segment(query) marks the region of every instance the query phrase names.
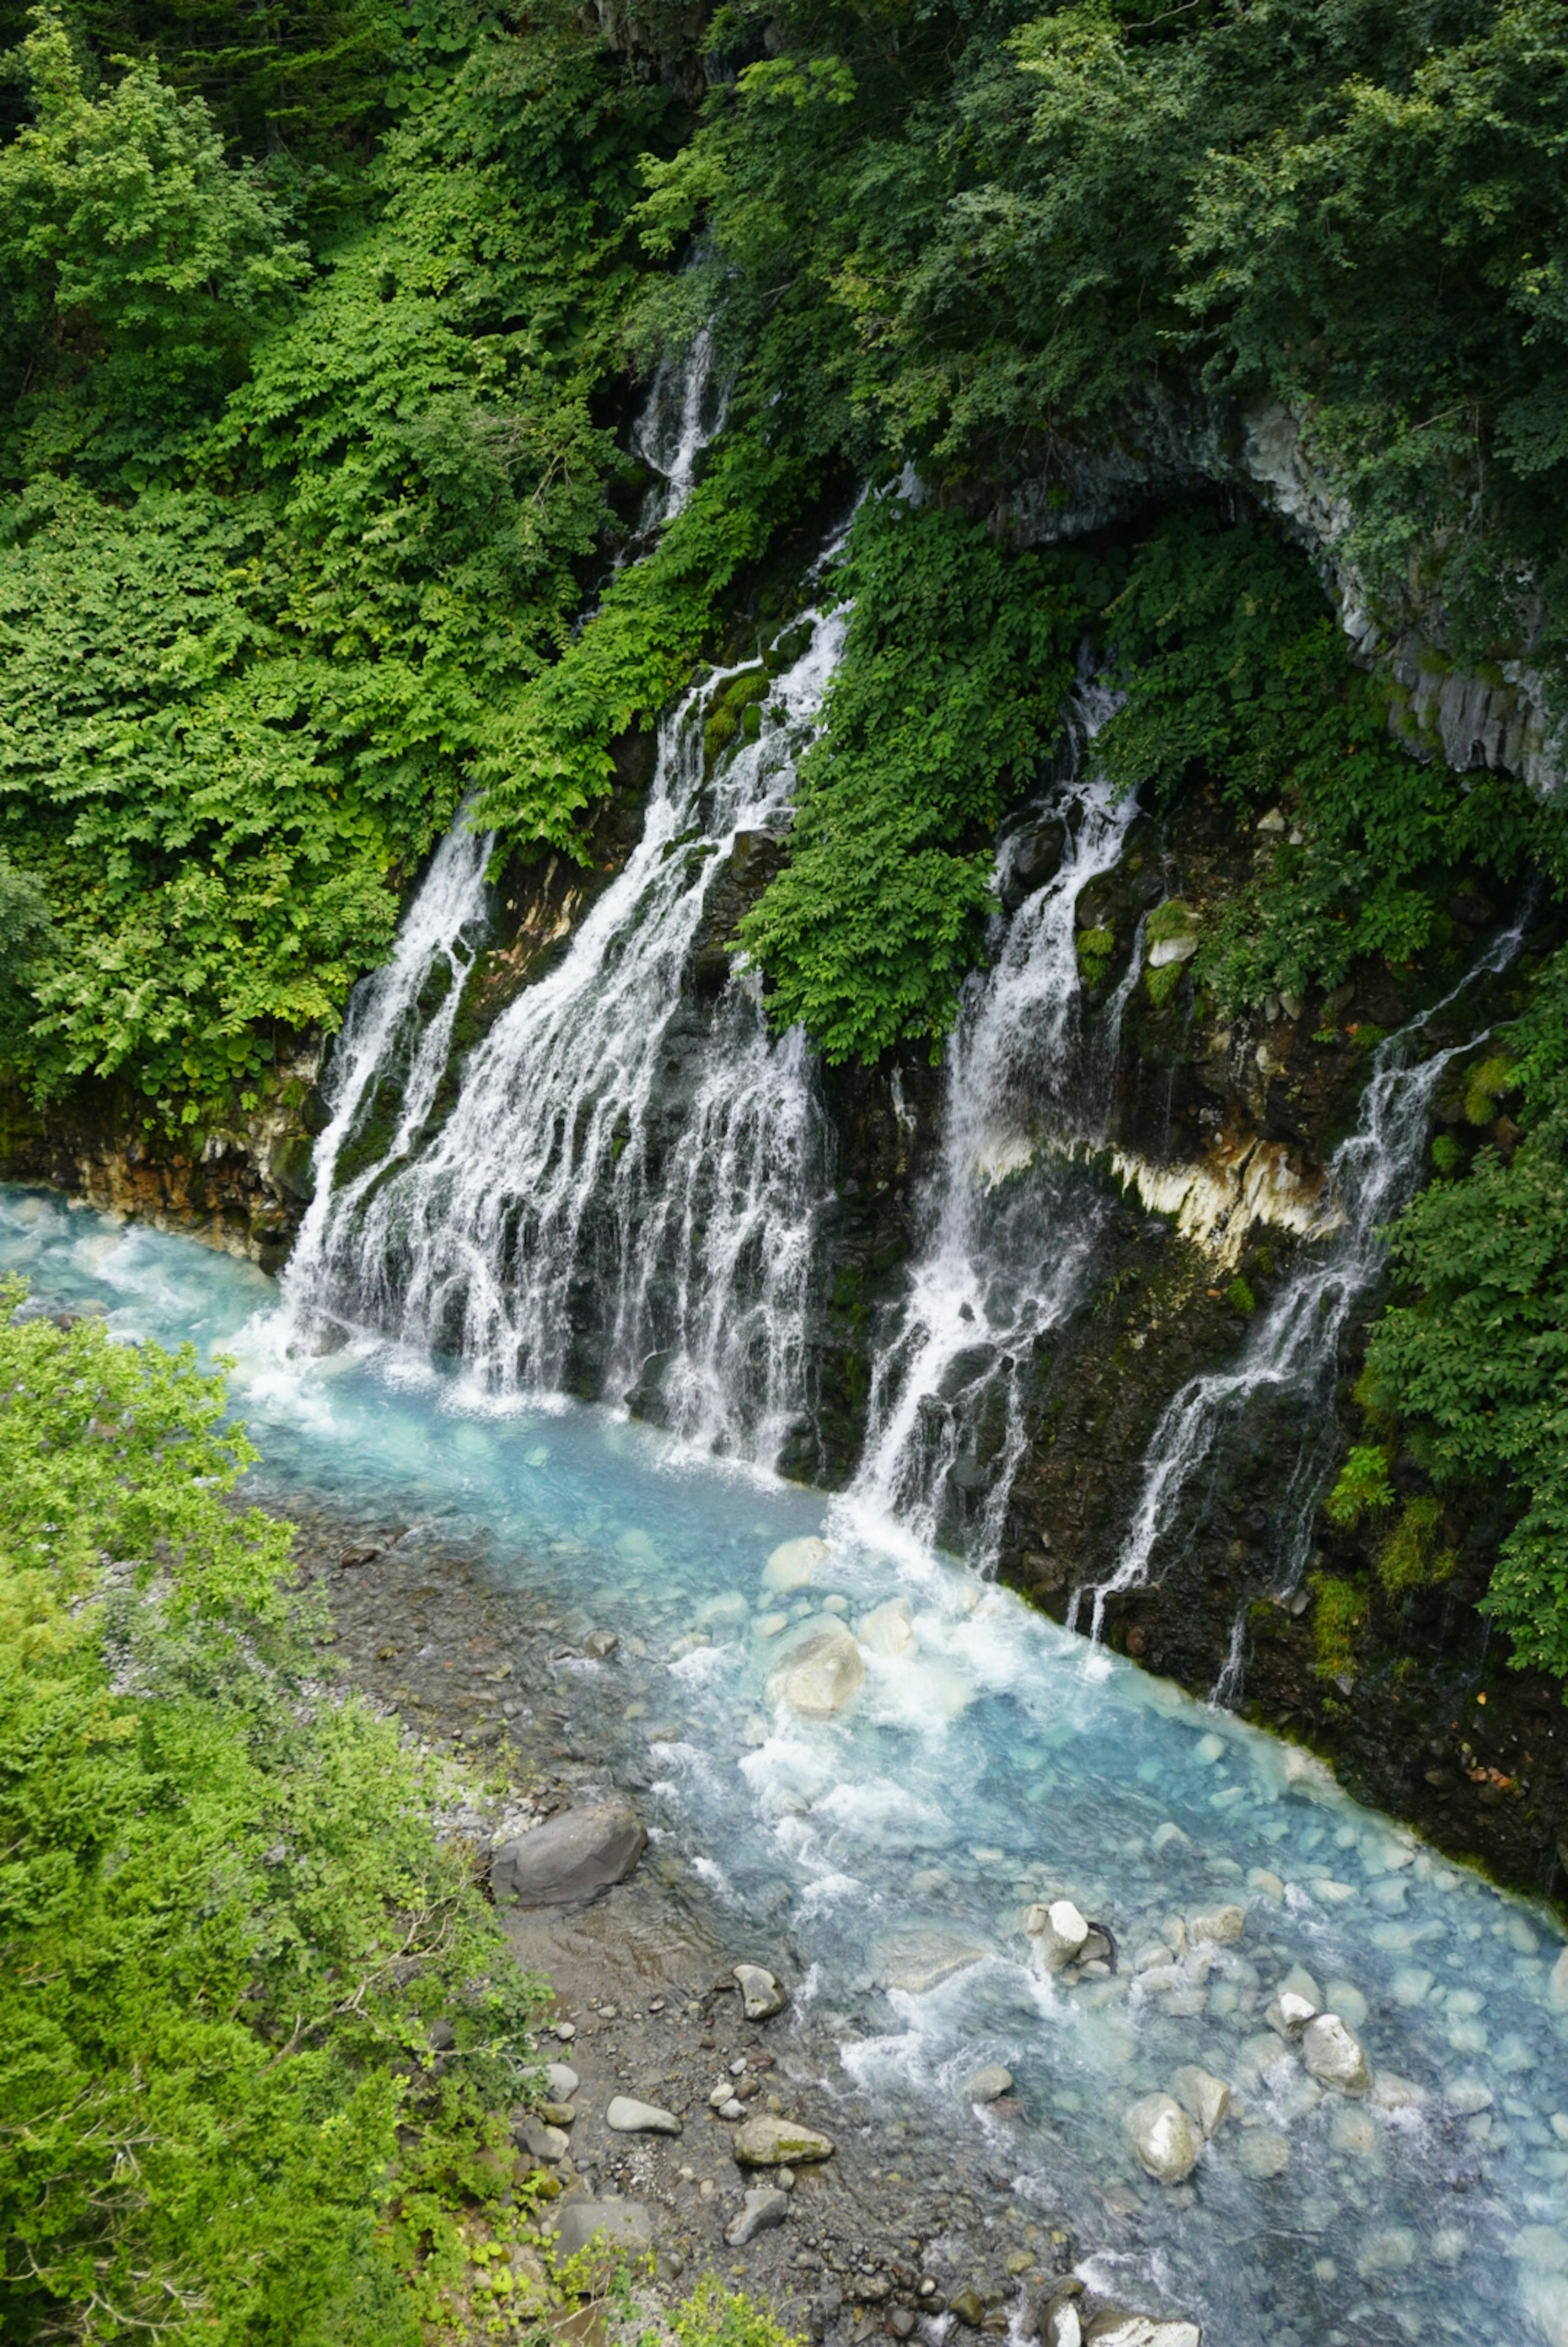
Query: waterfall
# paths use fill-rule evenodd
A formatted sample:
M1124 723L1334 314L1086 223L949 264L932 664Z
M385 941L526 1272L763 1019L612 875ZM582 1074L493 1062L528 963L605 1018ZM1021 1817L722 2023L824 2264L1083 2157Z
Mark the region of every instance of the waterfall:
M1098 1138L1107 1111L1121 1012L1136 975L1137 955L1095 1031L1085 1034L1076 949L1075 907L1084 887L1115 865L1136 804L1116 798L1093 768L1092 740L1115 705L1111 694L1085 684L1076 697L1068 773L1033 817L1062 821L1066 835L1056 874L1022 903L1005 928L993 968L967 981L948 1053L942 1159L923 1204L928 1237L913 1266L899 1327L873 1365L866 1448L845 1508L871 1527L893 1522L924 1546L939 1541L962 1549L983 1571L995 1563L1013 1482L1027 1440L1026 1415L1036 1346L1078 1303L1089 1282L1111 1204L1075 1172L1062 1143ZM1034 835L1026 825L1001 851L998 876L1005 899L1020 852Z
M386 1155L345 1184L323 1145L315 1222L289 1288L315 1312L463 1359L492 1390L541 1394L570 1386L622 1402L636 1394L701 1446L773 1463L802 1419L812 1226L826 1189L829 1146L809 1058L799 1038L769 1039L754 979L731 979L710 1014L692 996L692 958L717 882L784 828L792 801L798 753L811 733L843 636L842 614L815 611L790 631L805 642L771 684L756 740L745 743L706 780L704 729L716 695L738 671L723 670L692 689L661 723L645 832L624 869L593 907L557 968L522 992L465 1060L451 1113L417 1148L403 1137L421 1124L409 1102ZM408 925L423 931L434 870ZM444 1065L444 1045L425 1036L418 1054Z
M366 1192L418 1144L445 1069L457 1008L486 913L484 877L492 837L473 832L461 816L442 842L400 928L391 961L355 989L322 1085L331 1114L314 1151L316 1187L282 1281L285 1307L296 1323L312 1320L332 1235L361 1208Z
M1328 1167L1330 1194L1339 1200L1343 1218L1333 1238L1304 1253L1286 1285L1250 1330L1234 1367L1195 1376L1176 1394L1156 1427L1145 1460L1142 1487L1115 1573L1092 1592L1091 1637L1100 1642L1108 1599L1146 1582L1156 1548L1197 1474L1243 1433L1258 1450L1267 1445L1278 1493L1274 1525L1277 1594L1288 1596L1302 1578L1310 1548L1312 1512L1339 1443L1332 1400L1342 1342L1351 1319L1380 1279L1386 1259L1381 1232L1408 1202L1418 1185L1427 1138L1427 1109L1446 1066L1483 1040L1486 1030L1421 1060L1412 1056L1419 1037L1477 978L1502 970L1519 949L1522 922L1502 934L1456 989L1376 1047L1358 1126L1339 1145ZM1242 1671L1239 1620L1213 1700L1234 1701ZM1075 1591L1068 1627L1075 1627L1085 1590Z

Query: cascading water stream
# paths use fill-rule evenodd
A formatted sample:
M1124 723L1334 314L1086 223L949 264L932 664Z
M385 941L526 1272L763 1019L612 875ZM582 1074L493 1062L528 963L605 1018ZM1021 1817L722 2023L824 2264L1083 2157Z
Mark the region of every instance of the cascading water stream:
M1276 1477L1285 1468L1275 1517L1276 1594L1287 1598L1300 1582L1310 1547L1312 1512L1339 1442L1332 1399L1344 1337L1352 1316L1379 1280L1386 1260L1380 1232L1409 1201L1417 1185L1427 1137L1427 1109L1445 1067L1484 1038L1484 1031L1420 1061L1412 1056L1418 1037L1479 978L1502 970L1520 948L1522 923L1500 936L1457 989L1376 1047L1357 1129L1339 1146L1329 1166L1329 1190L1343 1217L1332 1238L1304 1252L1287 1284L1251 1330L1234 1366L1194 1377L1167 1404L1148 1447L1139 1500L1114 1575L1092 1592L1091 1640L1099 1645L1109 1599L1146 1581L1160 1542L1170 1535L1176 1509L1200 1473L1244 1428L1257 1442L1267 1419ZM1240 1617L1213 1701L1233 1701L1240 1683ZM1068 1627L1075 1627L1085 1591L1075 1591Z
M718 875L783 826L793 797L796 757L813 725L843 637L842 615L814 611L790 632L807 640L772 685L759 733L705 780L704 722L731 671L695 686L662 723L644 834L624 869L591 908L557 969L524 990L467 1058L451 1113L418 1150L396 1149L345 1186L327 1149L319 1157L323 1203L288 1290L312 1312L460 1358L493 1391L543 1394L574 1384L614 1399L658 1383L670 1423L698 1444L772 1463L800 1415L805 1387L804 1316L812 1265L811 1225L827 1185L827 1136L803 1043L769 1040L753 982L731 981L710 1015L692 999L693 954ZM345 1137L354 1122L348 1107L335 1122Z
M1111 694L1087 684L1077 694L1068 774L1039 815L1063 822L1066 834L1058 871L1013 914L993 969L969 980L949 1050L942 1160L925 1204L931 1235L913 1269L899 1329L874 1363L864 1460L840 1509L846 1522L882 1529L896 1523L919 1547L945 1541L983 1571L994 1564L1014 1475L1025 1447L1029 1378L1036 1344L1075 1306L1089 1281L1110 1204L1052 1143L1097 1138L1104 1124L1122 1010L1138 970L1137 954L1093 1034L1084 1035L1074 912L1084 887L1116 865L1136 804L1116 798L1093 768L1093 738L1115 705ZM1008 883L1009 850L1003 850L1000 880Z

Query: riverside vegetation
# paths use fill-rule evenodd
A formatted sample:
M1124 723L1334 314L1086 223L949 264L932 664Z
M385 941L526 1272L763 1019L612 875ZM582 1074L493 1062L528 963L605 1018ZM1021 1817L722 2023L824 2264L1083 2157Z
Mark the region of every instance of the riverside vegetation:
M991 834L1054 748L1084 640L1125 696L1100 741L1108 773L1155 811L1217 787L1237 823L1284 818L1190 962L1149 974L1214 1015L1339 984L1358 961L1450 954L1454 891L1568 883L1562 813L1503 774L1455 774L1390 739L1388 686L1353 666L1311 566L1256 514L1178 497L1071 548L1018 549L1003 518L1023 484L1063 497L1063 451L1207 427L1237 400L1293 402L1352 515L1341 549L1391 625L1419 599L1481 675L1526 658L1561 710L1568 620L1568 12L1559 1L1276 6L731 4L713 14L485 10L470 0L297 0L252 21L211 0L84 0L73 10L0 8L0 1049L8 1081L45 1102L112 1079L148 1138L202 1134L266 1096L300 1036L335 1030L351 982L383 958L412 879L463 802L511 853L582 854L620 741L722 646L792 531L870 483L837 564L854 611L785 863L743 925L779 1024L800 1020L830 1062L939 1051L991 909ZM15 1938L81 1925L100 1965L131 1963L128 1992L61 2011L16 2088L84 2133L27 2243L36 2292L152 2290L159 2231L224 2198L235 2118L181 2033L211 2028L277 2102L270 2192L308 2177L312 2236L245 2268L246 2321L303 2339L331 2273L355 2306L398 2289L373 2219L397 2095L365 2051L422 2027L486 1926L424 1828L418 1770L349 1706L295 1717L281 1551L260 1525L194 1509L191 1463L221 1482L241 1461L194 1373L13 1317L16 1383L6 1668L60 1740L62 1766L34 1782L52 1889L25 1874ZM1489 1488L1508 1501L1489 1604L1520 1659L1568 1676L1563 1351L1568 1285L1568 966L1550 947L1525 956L1519 1015L1466 1073L1465 1112L1393 1236L1397 1294L1370 1335L1359 1441L1329 1502L1390 1594L1442 1577L1454 1513ZM631 564L643 473L623 452L628 385L707 330L727 386L725 424L686 507ZM141 2010L193 2115L190 2171L100 2198L97 2178ZM371 1964L416 1878L450 1934L420 1980L340 2016L326 1972ZM342 1903L303 1932L265 1856L287 1811ZM168 1928L219 1847L234 1945ZM439 2127L472 2147L493 2115L485 2053ZM1354 1635L1359 1593L1349 1579L1322 1589L1324 1649ZM157 1573L75 1614L104 1554ZM362 1796L399 1870L383 1880L345 1820ZM151 1828L199 1768L201 1834ZM204 2305L241 2290L216 2222ZM112 1693L111 1632L158 1699ZM277 1952L243 2012L234 1947ZM76 2064L105 2082L107 2116L71 2102ZM111 1907L151 1919L103 1948ZM503 2029L481 1998L475 2049Z

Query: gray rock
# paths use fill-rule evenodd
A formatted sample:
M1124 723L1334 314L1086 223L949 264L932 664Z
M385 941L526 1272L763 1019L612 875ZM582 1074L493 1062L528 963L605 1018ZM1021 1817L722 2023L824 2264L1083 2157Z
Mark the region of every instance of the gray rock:
M1070 2293L1059 2292L1046 2304L1040 2324L1042 2347L1084 2347L1084 2315L1081 2304L1082 2286L1078 2284Z
M585 2198L567 2198L543 2219L544 2229L555 2234L558 2255L564 2260L578 2253L598 2237L610 2248L644 2249L652 2244L652 2214L645 2204L628 2200L600 2201Z
M634 1811L625 1803L613 1802L566 1810L498 1849L492 1860L491 1883L497 1904L535 1908L572 1905L585 1902L630 1874L647 1846L647 1833Z
M949 2299L949 2310L959 2321L970 2328L978 2329L984 2321L985 2307L979 2292L972 2285L964 2285Z
M733 2248L744 2247L759 2234L783 2224L789 2213L790 2204L789 2195L772 2186L760 2186L747 2191L742 2210L726 2229L724 2237L727 2243Z
M555 2165L568 2156L570 2149L569 2137L561 2129L535 2119L527 2119L514 2132L514 2139L535 2158L548 2165Z
M1148 2174L1164 2184L1172 2185L1184 2180L1196 2162L1202 2144L1186 2113L1171 2096L1156 2094L1144 2097L1127 2111L1125 2123L1138 2160Z
M853 1635L843 1624L836 1623L820 1627L791 1648L767 1681L767 1699L771 1703L784 1702L803 1717L826 1718L837 1714L852 1697L864 1681L864 1664Z
M775 1976L763 1966L743 1962L733 1968L733 1975L738 1984L745 2017L753 2021L769 2018L783 2010L788 1999Z
M1191 1916L1187 1921L1188 1938L1194 1943L1204 1942L1224 1944L1232 1943L1241 1939L1246 1928L1246 1911L1241 1905L1230 1904L1217 1909Z
M607 1660L617 1649L619 1641L616 1634L603 1630L591 1633L585 1642L585 1653L594 1659Z
M1229 2113L1232 2099L1230 2086L1196 2065L1187 2065L1178 2069L1172 2079L1173 2092L1189 2116L1196 2122L1206 2138L1212 2136Z
M1003 2065L993 2065L981 2069L965 2082L961 2090L961 2098L967 2103L991 2103L1009 2095L1014 2083L1012 2074Z
M1372 2082L1362 2047L1338 2014L1329 2013L1318 2015L1308 2023L1301 2035L1302 2056L1308 2071L1319 2083L1349 2095L1365 2094Z
M800 2123L767 2114L757 2114L738 2128L731 2145L731 2154L739 2166L757 2168L784 2166L794 2168L831 2157L835 2148L830 2137Z
M746 2105L738 2096L730 2096L718 2106L718 2116L726 2121L734 2122L740 2120L745 2115Z
M679 2135L682 2124L675 2115L660 2107L632 2097L617 2096L610 2100L606 2114L606 2123L611 2130L619 2133L647 2132L668 2135Z
M545 2075L552 2099L562 2102L569 2101L577 2089L579 2083L578 2074L566 2064L551 2063L546 2065Z

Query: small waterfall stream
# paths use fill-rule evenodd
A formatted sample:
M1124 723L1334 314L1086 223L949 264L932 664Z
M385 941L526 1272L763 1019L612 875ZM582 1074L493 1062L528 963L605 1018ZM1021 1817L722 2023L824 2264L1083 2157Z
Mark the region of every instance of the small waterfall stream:
M1287 1283L1250 1330L1234 1364L1194 1378L1175 1395L1156 1428L1145 1462L1142 1486L1115 1574L1091 1593L1090 1636L1099 1643L1108 1599L1147 1580L1159 1547L1182 1537L1181 1504L1199 1475L1239 1439L1269 1447L1278 1494L1270 1533L1276 1594L1287 1598L1301 1581L1310 1549L1312 1516L1339 1443L1332 1395L1349 1325L1384 1270L1383 1232L1418 1185L1428 1137L1427 1109L1446 1066L1483 1039L1485 1030L1421 1059L1415 1050L1426 1029L1481 977L1502 970L1519 950L1523 928L1517 924L1501 934L1458 988L1376 1046L1357 1128L1340 1144L1329 1164L1329 1187L1342 1211L1339 1227L1329 1241L1306 1248ZM1233 1702L1239 1690L1243 1604L1214 1701ZM1075 1591L1068 1626L1075 1628L1085 1591Z
M994 1564L1013 1478L1028 1438L1027 1406L1035 1347L1080 1300L1091 1278L1110 1203L1061 1149L1100 1137L1123 1009L1142 961L1138 948L1095 1028L1085 1030L1076 950L1075 909L1084 887L1116 865L1136 804L1116 800L1093 767L1093 738L1115 705L1109 694L1087 685L1078 692L1067 774L1035 815L1064 825L1064 846L1055 876L1024 900L1006 925L993 968L968 981L948 1053L942 1162L924 1204L930 1236L912 1268L899 1326L874 1359L864 1460L842 1506L850 1522L901 1526L918 1546L945 1542L984 1572ZM1000 877L1004 889L1026 828L1002 852Z

